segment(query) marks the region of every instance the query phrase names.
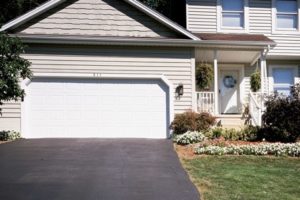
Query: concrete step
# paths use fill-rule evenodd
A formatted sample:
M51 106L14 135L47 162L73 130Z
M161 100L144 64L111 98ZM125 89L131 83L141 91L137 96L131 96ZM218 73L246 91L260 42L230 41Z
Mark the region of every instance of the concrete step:
M217 122L223 126L221 127L228 128L240 129L243 128L245 125L245 120L242 115L220 115L218 116L217 117Z

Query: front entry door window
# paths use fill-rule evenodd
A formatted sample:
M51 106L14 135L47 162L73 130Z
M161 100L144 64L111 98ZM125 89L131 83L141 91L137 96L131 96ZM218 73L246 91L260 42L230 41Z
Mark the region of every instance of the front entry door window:
M221 113L224 114L235 114L239 113L238 99L239 77L239 71L237 70L222 70L220 74L220 81L219 79L220 87L220 99Z

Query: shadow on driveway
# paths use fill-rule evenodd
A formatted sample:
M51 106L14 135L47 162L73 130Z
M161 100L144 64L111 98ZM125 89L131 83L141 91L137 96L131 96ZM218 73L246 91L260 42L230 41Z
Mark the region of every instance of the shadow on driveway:
M113 140L91 139L40 139L36 140L21 140L14 142L0 145L0 199L6 200L15 199L25 200L30 199L45 200L49 199L80 200L98 199L102 200L199 200L199 195L195 187L190 181L186 173L183 169L176 154L173 149L172 142L168 140L151 140L119 139Z

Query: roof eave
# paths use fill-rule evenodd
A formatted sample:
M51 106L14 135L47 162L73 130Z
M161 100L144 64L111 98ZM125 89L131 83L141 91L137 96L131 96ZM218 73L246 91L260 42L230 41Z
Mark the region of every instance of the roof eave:
M201 40L201 39L191 33L184 28L169 19L161 14L148 7L142 3L135 0L124 0L124 1L133 6L142 12L158 21L168 27L177 32L182 34L191 39L196 41ZM25 23L41 14L42 14L62 3L66 1L67 0L51 0L47 2L36 8L17 18L7 23L1 27L0 32L6 31L17 27Z
M5 24L1 27L0 32L6 31L10 29L12 29L21 25L25 23L39 15L44 13L62 3L66 1L67 0L51 0L49 1L48 1L34 9L9 22Z
M198 41L201 40L201 39L190 32L184 28L177 24L172 21L166 17L156 11L152 9L140 2L136 0L123 0L125 1L139 10L152 17L159 21L170 28L179 32L185 35L191 39Z
M273 42L252 42L246 41L242 42L232 41L196 41L188 39L179 39L157 38L127 38L105 37L95 37L63 36L41 35L24 35L12 34L12 36L16 36L22 39L23 43L36 44L62 44L95 45L123 45L146 46L161 46L184 47L188 47L211 48L230 48L253 49L264 49L269 46L273 47L273 46L277 45Z

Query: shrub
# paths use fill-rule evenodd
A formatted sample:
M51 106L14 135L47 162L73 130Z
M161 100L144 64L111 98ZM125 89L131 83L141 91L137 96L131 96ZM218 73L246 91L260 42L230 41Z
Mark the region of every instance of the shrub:
M247 126L246 127L240 130L232 129L226 129L219 127L217 127L205 133L206 136L211 139L214 139L222 137L226 140L231 140L235 141L240 140L249 141L253 141L257 140L257 136L259 129L259 127Z
M196 143L204 141L206 137L200 132L195 131L193 132L192 132L189 131L185 133L181 135L175 136L174 141L175 142L178 144L185 145Z
M213 129L209 132L213 133L210 135L212 136L211 139L220 138L221 137L223 133L223 129L221 127L217 127Z
M195 153L198 154L219 155L231 154L232 155L268 155L283 156L287 156L300 157L300 143L287 144L279 143L271 143L273 144L269 144L247 145L242 145L240 146L232 145L228 147L212 146L203 147L201 146L195 149Z
M263 128L259 134L260 139L264 138L269 141L294 142L300 137L300 100L299 95L300 87L299 83L292 88L291 92L292 92L291 96L287 97L280 96L277 94L269 97L265 104L267 109L263 115Z
M182 114L179 114L175 116L175 118L170 127L173 131L173 133L177 135L185 133L189 131L205 131L212 127L215 124L216 120L213 116L207 113L198 113L190 111L189 111Z
M250 126L246 126L241 130L242 132L242 140L247 141L256 141L258 139L258 135L260 130L260 128L261 127L255 126L248 125Z
M211 64L203 63L197 63L196 66L196 84L198 89L201 90L209 89L210 85L211 86L214 75L213 68Z
M0 131L0 141L10 141L15 140L21 138L21 137L20 133L13 131Z

